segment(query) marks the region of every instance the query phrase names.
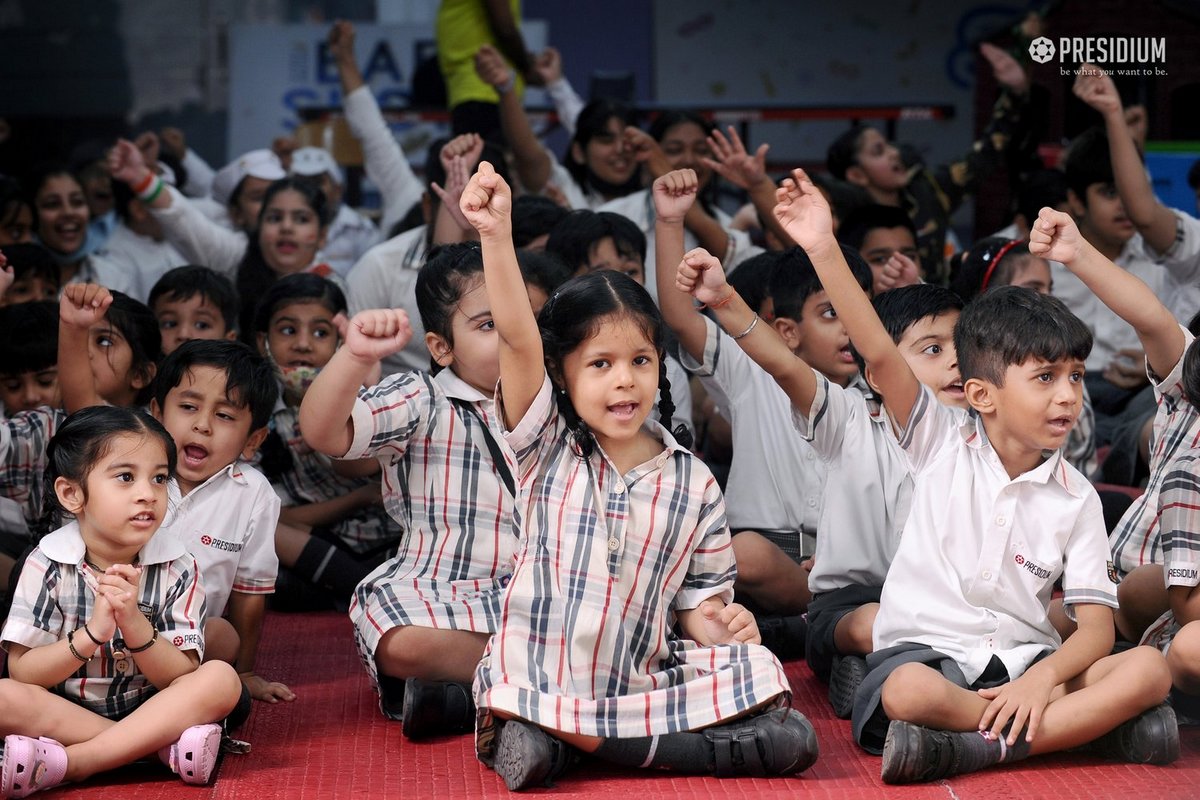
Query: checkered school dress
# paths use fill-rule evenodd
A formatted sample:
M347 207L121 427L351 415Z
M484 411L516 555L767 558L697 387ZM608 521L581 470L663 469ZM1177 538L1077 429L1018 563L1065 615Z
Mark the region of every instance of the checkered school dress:
M85 548L77 523L72 522L45 537L30 554L21 572L10 612L0 637L6 648L11 642L33 648L64 640L68 632L78 630L92 616L98 577L84 561ZM164 531L155 534L139 553L143 571L139 587L138 606L163 638L182 650L193 650L203 656L203 638L200 626L205 615L205 596L194 557L184 549L182 542ZM117 720L133 711L157 690L139 670L132 656L120 662L112 657L116 638L98 649L94 657L52 691L100 715ZM90 646L83 633L74 637L78 648L81 637Z
M329 458L308 446L301 435L297 409L281 404L271 417L276 429L292 457L292 465L278 476L277 483L285 492L284 506L317 503L342 497L362 487L380 480L375 476L353 478L340 476L332 470ZM352 551L360 555L382 553L393 548L401 534L400 526L381 505L358 509L352 514L330 525L329 530Z
M719 723L765 703L787 701L791 689L775 656L759 645L702 646L672 632L675 614L714 596L730 602L736 572L722 494L708 469L655 422L647 429L664 443L664 452L622 476L599 450L587 461L580 459L557 409L548 378L528 413L507 437L519 460L524 539L504 602L502 622L475 675L475 697L481 713L476 745L482 759L489 761L494 730L489 711L501 711L555 730L600 737L637 737L697 729Z
M360 392L353 411L354 441L344 458L378 457L383 465L383 496L386 509L405 529L397 555L376 569L357 587L350 609L360 655L373 681L377 681L375 653L382 635L392 628L409 625L490 633L499 625L501 595L511 569L518 536L512 518L513 502L493 465L483 429L494 418L494 402L464 382L448 369L434 377L422 372L403 372ZM454 400L465 401L470 409L455 405Z
M0 421L0 494L20 504L27 523L35 525L42 514L43 483L42 477L46 464L46 451L49 442L67 416L63 410L43 406L33 410L21 412Z
M1160 516L1164 498L1160 497L1169 471L1165 467L1186 451L1200 446L1200 413L1183 397L1182 356L1169 374L1154 386L1159 405L1154 419L1150 445L1150 476L1145 492L1134 501L1110 536L1110 543L1117 572L1121 578L1137 567L1149 563L1163 563L1163 532L1160 526ZM1195 339L1185 328L1185 349Z

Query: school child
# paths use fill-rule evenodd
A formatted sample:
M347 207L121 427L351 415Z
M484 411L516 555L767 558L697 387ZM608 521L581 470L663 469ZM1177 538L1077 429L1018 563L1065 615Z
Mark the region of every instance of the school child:
M260 215L263 197L270 184L288 176L278 154L269 149L258 149L240 155L215 172L211 184L211 198L199 198L189 206L180 206L180 213L186 213L185 208L194 207L204 216L222 227L242 235L239 248L235 239L227 239L228 245L239 253L246 245L245 235L251 232ZM165 186L162 191L169 192L171 187ZM114 173L115 178L122 179Z
M987 175L1003 163L1007 152L1018 151L1026 146L1029 129L1028 111L1029 79L1023 67L1010 55L995 45L984 43L979 50L991 65L994 78L1003 89L994 106L988 127L963 158L932 170L922 166L910 171L901 161L899 150L874 127L855 125L835 139L828 149L826 164L833 177L865 189L876 203L903 208L909 215L918 234L918 249L926 280L945 283L947 252L946 240L952 214Z
M513 209L514 231L514 244L518 250L540 251L545 249L550 233L558 223L571 212L547 197L532 195L522 195L515 200Z
M726 488L738 575L737 591L768 612L794 617L806 610L809 601L808 574L800 563L813 554L826 469L809 443L789 424L792 414L788 398L773 379L732 343L742 330L725 333L711 320L697 313L688 295L679 292L668 269L658 275L660 308L667 323L679 339L682 359L727 414L733 429L733 459ZM795 248L784 255L759 256L777 261L770 280L772 324L801 358L841 385L849 384L858 373L842 323L830 312L828 300L804 254ZM683 221L700 185L693 170L677 170L658 179L653 186L660 264L679 263L684 254ZM774 642L775 630L764 631L769 645L781 655L803 655L804 627L799 617L781 632L782 642ZM863 280L869 285L869 270L862 266Z
M916 238L916 230L906 212L898 207L875 204L868 204L852 211L844 218L837 230L838 241L858 251L872 271L874 277L873 292L878 294L896 287L911 285L919 281L922 269Z
M677 286L714 310L718 324L727 330L753 329L737 343L777 382L791 400L795 426L829 467L813 565L807 582L814 595L808 609L807 661L816 675L830 684L829 696L837 717L849 718L856 688L865 674L864 656L872 650L871 632L882 586L910 507L913 486L906 458L893 434L877 394L854 387L843 389L804 363L765 324L757 334L756 314L725 281L718 261L700 249L685 255L678 269ZM891 290L876 297L873 305L907 363L944 406L965 406L953 345L953 329L963 302L944 288L924 284Z
M338 328L345 323L346 300L336 285L316 275L301 273L284 277L270 287L260 299L255 317L255 333L260 353L274 363L282 379L282 394L271 415L271 432L263 442L261 468L284 501L274 539L281 564L307 584L306 592L312 593L312 585L321 587L337 604L348 604L358 583L394 550L402 531L383 509L378 462L372 459L358 465L352 474L344 474L345 462L335 463L303 442L297 412L308 388L338 348Z
M540 313L541 327L522 300L523 288L511 239L511 190L485 161L463 194L462 211L480 231L487 291L497 328L503 425L518 466L522 539L505 596L500 626L476 672L477 752L515 791L555 779L569 765L571 744L613 763L717 774L791 774L807 768L817 757L816 735L804 716L788 708L789 686L775 657L761 645L753 615L731 600L735 568L719 488L703 464L660 424L643 425L656 409L662 421L671 417L663 359L665 327L647 291L626 276L605 269L565 283Z
M324 260L338 273L344 276L366 251L383 240L382 234L372 221L343 202L344 180L341 170L327 149L316 147L301 147L291 155L290 174L310 177L318 181L325 196L330 219L323 254Z
M834 303L878 385L912 467L915 484L912 509L882 592L866 677L855 699L852 728L860 746L883 755L881 775L886 784L927 781L1085 744L1117 729L1098 745L1114 755L1138 762L1169 763L1179 755L1175 714L1162 703L1170 684L1164 658L1149 647L1112 655L1115 594L1098 498L1084 477L1066 463L1059 451L1081 406L1083 364L1092 336L1056 299L1011 287L990 291L965 308L955 329L955 348L971 413L966 419L937 403L931 390L922 386L850 277L832 234L828 206L800 169L780 190L777 214L793 238L809 251ZM1064 644L1050 623L1047 606L1057 578L1063 578L1064 602L1079 625ZM1072 262L1069 234L1038 255Z
M121 181L114 181L112 191L115 207L117 222L106 240L102 253L105 258L119 267L124 273L135 277L138 290L137 298L144 301L150 289L162 275L171 269L188 263L181 253L167 241L161 226L127 184Z
M493 422L498 411L492 397L499 374L496 333L478 243L462 243L438 248L418 274L414 298L421 313L431 370L396 373L370 389L356 391L379 361L404 348L412 330L402 309L361 311L350 321L344 346L336 352L308 389L300 409L300 429L312 449L336 458L376 457L383 465L383 497L386 510L406 531L395 556L368 576L357 588L350 612L362 661L379 692L383 714L402 721L404 735L413 741L439 734L470 732L475 719L469 684L486 642L500 624L502 594L510 576L519 532L513 521L515 482ZM520 301L532 303L531 290Z
M57 362L58 304L47 301L36 301L0 307L0 406L6 416L44 406L55 408L61 406L61 396L59 391Z
M149 294L147 302L158 321L164 355L169 355L182 344L193 339L236 339L239 303L233 284L223 276L206 267L188 265L170 270L155 283Z
M218 759L222 720L236 704L239 688L235 671L227 664L210 660L202 664L205 597L196 561L180 541L159 528L169 511L167 485L176 468L176 449L167 432L141 410L102 406L85 409L69 417L51 442L47 459L47 503L63 525L42 539L24 564L0 641L8 654L9 679L0 680L0 732L5 733L0 788L3 797L20 797L67 782L76 782L155 753L188 784L206 784Z
M31 206L20 184L15 179L0 174L0 247L6 248L15 244L28 244L33 242L33 214Z
M184 344L164 359L153 385L152 413L170 433L180 453L178 472L168 491L173 513L166 526L197 557L209 604L204 633L208 657L234 664L247 692L238 715L243 720L251 698L273 702L295 699L288 687L255 674L255 662L268 593L273 592L278 566L273 537L279 516L280 500L264 476L244 461L252 457L267 434L267 423L278 395L275 371L271 363L240 342L196 340Z
M42 246L30 243L5 245L0 257L0 262L6 262L7 266L0 275L0 287L5 288L0 294L0 306L33 301L57 300L60 287L58 267L49 251Z

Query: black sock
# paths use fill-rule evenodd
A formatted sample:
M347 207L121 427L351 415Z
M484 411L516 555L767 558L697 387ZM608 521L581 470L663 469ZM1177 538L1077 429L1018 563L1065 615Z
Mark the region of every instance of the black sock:
M687 773L704 774L711 770L711 747L702 733L683 732L650 737L626 738L606 738L593 755L602 760L629 767L652 767L665 768Z
M353 595L355 588L370 571L369 565L359 562L332 544L315 536L310 538L291 569L298 576L312 583L332 590L338 597L348 601Z

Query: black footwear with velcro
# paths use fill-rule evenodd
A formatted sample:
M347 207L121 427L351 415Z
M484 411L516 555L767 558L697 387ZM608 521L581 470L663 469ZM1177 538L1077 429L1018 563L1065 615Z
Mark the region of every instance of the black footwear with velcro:
M724 725L708 728L702 731L712 748L711 773L719 777L746 775L753 776L784 775L801 772L816 761L819 751L816 735L811 723L800 713L792 709L776 709L771 711Z
M404 736L411 740L421 740L440 735L457 735L473 732L476 714L470 687L465 684L449 681L428 681L409 677L405 682L401 718Z

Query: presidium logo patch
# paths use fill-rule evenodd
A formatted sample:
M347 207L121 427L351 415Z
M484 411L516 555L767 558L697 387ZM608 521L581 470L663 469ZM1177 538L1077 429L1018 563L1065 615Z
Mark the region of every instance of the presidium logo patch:
M1035 576L1043 580L1049 578L1051 574L1050 570L1042 566L1020 554L1016 554L1014 558L1014 562Z

